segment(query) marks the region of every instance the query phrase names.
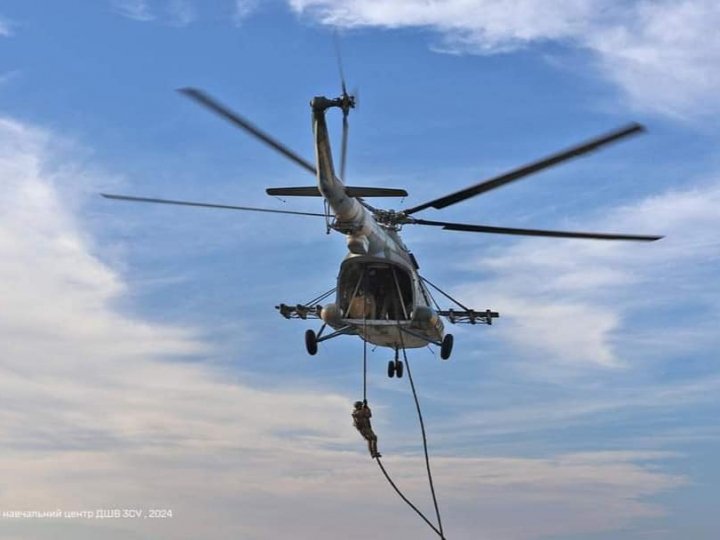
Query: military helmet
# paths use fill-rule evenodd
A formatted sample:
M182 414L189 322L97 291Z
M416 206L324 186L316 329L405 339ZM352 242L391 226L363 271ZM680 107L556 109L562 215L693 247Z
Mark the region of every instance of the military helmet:
M361 408L363 406L363 402L361 401L356 401L354 404L355 408Z

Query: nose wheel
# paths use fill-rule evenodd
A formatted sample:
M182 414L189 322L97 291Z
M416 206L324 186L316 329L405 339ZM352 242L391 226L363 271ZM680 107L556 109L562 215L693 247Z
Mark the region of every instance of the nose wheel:
M388 362L387 374L388 372L388 377L393 378L393 377L402 378L404 371L404 365L402 361L398 360L396 361L392 360Z
M404 371L404 366L403 362L399 358L399 352L397 349L395 352L395 359L388 362L388 366L387 371L389 378L397 377L402 379Z

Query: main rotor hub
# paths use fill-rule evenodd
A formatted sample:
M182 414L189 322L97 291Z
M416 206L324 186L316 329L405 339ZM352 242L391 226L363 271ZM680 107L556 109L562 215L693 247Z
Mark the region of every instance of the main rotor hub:
M396 230L400 229L402 225L412 222L412 219L408 217L406 213L402 211L389 210L377 209L373 209L373 214L377 222L382 225Z
M330 99L323 96L317 96L312 99L310 104L314 112L321 112L334 107L340 108L343 112L343 114L347 115L350 109L355 107L355 97L346 93L336 99Z

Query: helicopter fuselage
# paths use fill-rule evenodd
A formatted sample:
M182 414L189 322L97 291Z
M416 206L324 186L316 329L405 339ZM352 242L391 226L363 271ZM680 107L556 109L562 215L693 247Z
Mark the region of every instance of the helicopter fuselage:
M430 295L417 272L417 263L399 236L397 227L378 223L373 214L359 199L348 195L344 183L335 173L329 136L325 116L327 109L337 105L335 100L319 97L311 101L315 142L317 179L319 190L335 216L331 229L345 234L349 252L341 266L337 286L336 302L323 307L321 315L324 322L336 330L345 329L345 333L355 333L374 345L396 348L417 348L442 341L444 328L441 320L430 306Z
M366 342L394 348L396 352L396 369L387 372L402 374L402 363L398 364L397 353L400 348L439 345L442 359L449 358L453 343L452 334L445 334L440 316L452 323L489 324L500 315L493 310L477 311L462 304L420 275L416 260L400 238L399 232L404 225L437 227L450 231L537 237L652 242L663 238L658 235L549 230L451 222L419 218L414 215L430 207L439 210L491 191L607 145L645 131L644 126L634 122L558 152L440 197L399 211L375 208L364 200L368 197L407 196L405 189L372 187L351 187L344 185L347 153L348 113L357 105L355 96L348 94L343 79L341 96L333 99L317 96L311 102L316 159L311 163L240 115L197 88L181 88L180 92L251 135L316 177L318 185L307 187L268 188L266 193L277 196L322 196L326 204L325 212L321 213L142 197L103 193L102 197L118 200L269 213L324 217L327 228L345 234L349 253L342 263L335 288L305 304L275 306L284 318L321 318L325 322L317 335L311 330L306 330L306 348L310 354L317 354L317 343L342 335L360 335ZM340 178L335 173L325 114L330 107L342 110L343 120ZM441 293L458 308L440 309L426 285ZM334 293L336 303L321 305L320 301ZM322 335L327 326L335 330L328 335Z

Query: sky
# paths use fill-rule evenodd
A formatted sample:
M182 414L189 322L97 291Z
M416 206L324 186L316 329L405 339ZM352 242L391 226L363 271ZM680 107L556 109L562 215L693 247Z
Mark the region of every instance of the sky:
M380 201L394 209L416 205L635 120L648 126L645 134L441 211L428 209L419 217L493 225L666 235L660 242L636 244L496 236L405 227L403 235L426 277L472 307L501 312L493 327L451 327L456 349L445 363L436 350L416 349L408 354L425 416L436 486L447 537L497 540L716 539L720 533L716 508L720 482L719 401L720 231L720 5L710 0L663 1L535 0L395 0L117 0L46 2L3 0L0 11L0 539L379 538L414 539L434 536L387 486L350 421L351 404L362 395L362 343L354 337L323 342L316 357L305 354L302 334L317 323L283 320L273 306L303 302L331 288L347 248L340 234L326 235L322 219L112 202L97 195L101 192L317 212L319 200L280 200L265 195L265 187L312 185L312 176L175 92L185 86L201 87L310 159L313 155L309 101L314 95L337 96L340 88L333 35L338 35L349 88L359 88L359 108L350 113L349 184L406 188L408 199ZM388 350L376 349L369 356L369 399L385 465L411 499L431 515L420 435L407 379L387 379ZM96 509L171 509L172 518L94 519ZM94 517L13 516L9 513L90 511ZM337 144L341 116L327 114Z

